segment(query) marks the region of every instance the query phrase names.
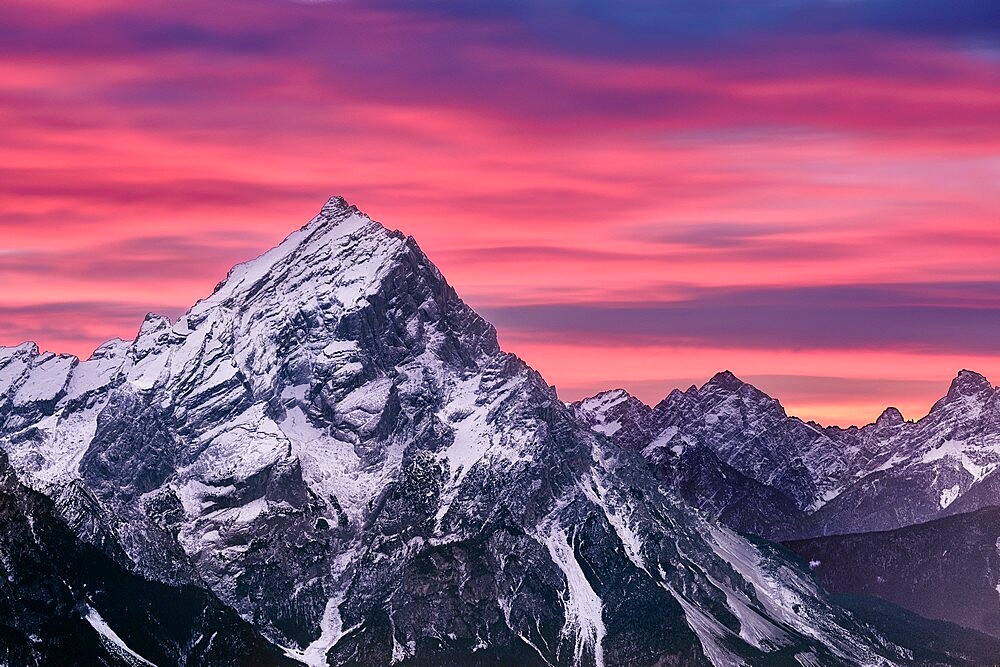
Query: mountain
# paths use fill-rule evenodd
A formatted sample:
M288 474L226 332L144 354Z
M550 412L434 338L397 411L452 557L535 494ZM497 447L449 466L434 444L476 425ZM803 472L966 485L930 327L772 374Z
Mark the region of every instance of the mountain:
M787 415L779 402L728 372L719 373L702 386L672 392L651 410L632 409L636 417L609 434L621 446L639 452L663 471L685 499L738 529L774 538L785 538L891 529L995 504L1000 484L1000 393L982 375L962 370L953 382L946 396L935 404L927 416L915 422L906 422L896 408L888 408L875 423L859 428L825 427ZM574 404L581 419L603 433L606 417L591 408L597 397Z
M833 595L833 600L850 611L858 618L867 622L877 624L885 630L887 639L907 645L914 660L942 664L951 664L967 661L980 665L1000 665L1000 645L995 638L953 623L927 619L876 597L856 594Z
M827 588L833 592L874 595L897 604L928 618L943 619L1000 637L1000 508L990 507L892 531L824 537L786 543L789 548L811 563L816 574Z
M460 299L412 239L379 225L340 198L332 198L312 221L256 260L235 267L217 289L175 322L149 314L134 341L110 341L87 360L41 352L32 343L0 350L0 446L8 455L13 474L51 507L52 518L71 531L73 545L62 548L71 565L91 552L117 563L135 587L110 596L90 625L105 628L147 661L146 646L165 646L169 637L156 620L129 615L133 606L152 609L159 594L196 590L226 606L290 657L309 665L828 665L977 664L952 654L916 660L906 640L890 641L880 624L864 622L830 600L807 568L782 547L742 536L703 517L678 500L640 453L616 445L581 421L534 370L498 347L495 330ZM44 621L77 633L80 625L58 604ZM167 664L196 663L193 647L178 643ZM38 634L44 624L27 619L18 628ZM9 599L15 610L24 595L16 590Z
M622 388L600 393L592 397L570 405L577 419L594 430L607 436L613 436L619 432L632 433L638 431L640 438L653 435L643 430L644 426L650 422L651 409Z
M904 422L894 410L888 410L874 425L838 432L843 440L874 451L873 459L855 474L856 480L836 498L816 513L817 535L897 528L958 512L974 510L997 503L997 496L989 491L998 484L996 472L1000 463L1000 392L982 375L963 369L954 380L946 396L937 401L926 416L915 422Z
M665 399L609 435L618 445L640 454L660 469L662 475L686 501L739 530L768 537L778 537L799 534L811 511L823 504L825 498L833 494L849 463L844 451L819 426L788 417L777 401L725 371L699 387L672 391ZM601 432L604 423L602 415L590 409L596 399L588 399L573 405L582 420Z
M256 633L253 628L202 588L191 586L170 586L148 581L129 572L116 559L81 541L58 516L53 501L20 485L5 455L0 451L0 611L0 664L29 667L51 665L98 665L140 667L152 664L201 666L232 665L271 667L295 664Z

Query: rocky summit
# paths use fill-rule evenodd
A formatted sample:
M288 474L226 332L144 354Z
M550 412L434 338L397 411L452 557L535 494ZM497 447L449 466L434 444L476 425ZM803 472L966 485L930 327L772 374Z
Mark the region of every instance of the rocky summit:
M927 638L862 619L831 600L805 564L779 545L742 536L680 500L653 452L693 448L670 416L649 445L623 447L606 436L633 433L647 416L640 405L604 405L622 427L596 429L521 360L500 350L494 329L462 301L412 239L384 227L336 197L313 220L263 256L234 268L216 290L176 321L149 314L134 341L110 341L87 360L41 352L32 343L0 350L0 444L6 453L0 503L7 533L0 545L0 624L8 664L207 665L256 664L355 665L836 665L977 664L977 657L910 646ZM752 463L750 444L733 442L703 454L721 475L738 469L750 483L779 491L790 516L819 508L852 476L843 457L825 449L833 436L806 423L787 427L816 446L808 460L782 453L786 435L756 441L778 464ZM752 417L781 425L781 409L727 376L710 386L670 400L723 434L746 418L737 402L756 401ZM979 401L984 387L957 389L954 401ZM960 491L972 484L956 470ZM826 473L809 476L817 459Z
M779 402L727 371L716 375L702 386L673 392L651 409L621 391L615 395L616 405L629 405L627 416L600 407L605 394L573 404L580 420L658 466L683 498L733 528L771 538L797 538L893 529L998 504L1000 485L1000 392L982 375L964 370L957 375L947 393L922 419L907 422L896 408L887 408L874 424L850 428L826 427L787 415Z

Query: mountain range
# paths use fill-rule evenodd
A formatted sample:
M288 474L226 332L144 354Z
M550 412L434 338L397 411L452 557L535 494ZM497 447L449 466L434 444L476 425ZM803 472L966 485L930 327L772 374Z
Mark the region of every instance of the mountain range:
M627 449L636 451L663 471L684 499L734 528L772 538L787 539L894 529L996 504L1000 495L1000 392L984 376L965 370L959 372L945 395L919 421L906 421L896 408L887 408L874 423L858 428L827 427L788 416L779 402L728 372L719 373L703 385L673 392L651 409L623 390L612 390L572 404L578 418Z
M493 327L465 304L412 239L382 226L337 196L308 224L255 260L236 266L212 293L175 321L148 314L134 341L110 340L86 360L41 351L32 343L0 349L0 513L8 530L0 542L0 658L10 664L244 665L965 665L986 664L1000 654L1000 640L827 592L808 562L772 540L897 527L988 504L997 466L998 392L982 377L964 371L928 416L912 424L889 410L874 424L858 429L825 428L788 417L777 402L727 372L649 408L619 390L568 406L535 370L500 348Z

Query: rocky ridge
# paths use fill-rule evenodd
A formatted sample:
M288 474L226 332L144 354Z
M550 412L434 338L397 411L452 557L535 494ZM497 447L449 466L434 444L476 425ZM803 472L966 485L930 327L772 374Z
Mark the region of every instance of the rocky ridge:
M832 602L807 569L778 546L745 538L689 510L637 452L618 446L580 421L536 372L499 348L493 328L464 304L411 238L384 228L339 198L333 198L314 220L260 258L234 268L213 293L176 321L150 314L133 341L110 341L87 360L41 352L32 344L0 350L0 442L19 480L47 498L76 541L120 562L129 575L161 586L200 589L229 607L293 659L309 665L536 664L540 665L769 664L829 665L964 664L915 660L911 650Z
M905 421L897 408L887 408L874 424L846 429L823 426L788 416L779 402L728 372L719 373L700 387L674 391L651 410L632 409L640 417L611 432L612 439L658 465L688 501L738 529L770 537L786 538L892 529L995 504L1000 485L1000 392L979 374L961 370L944 397L919 421ZM589 407L600 402L597 397L573 405L581 419L602 433L605 417Z

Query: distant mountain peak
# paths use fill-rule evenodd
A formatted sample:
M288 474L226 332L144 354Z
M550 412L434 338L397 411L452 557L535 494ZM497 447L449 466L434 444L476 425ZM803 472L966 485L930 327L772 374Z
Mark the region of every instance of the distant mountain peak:
M729 370L724 370L714 375L706 384L721 389L735 392L748 385Z
M953 398L961 396L971 396L982 393L994 391L994 387L985 376L973 371L962 369L951 383L948 393L948 398Z
M96 360L110 358L118 355L127 350L131 342L116 337L105 342L96 348L89 358L91 360Z
M385 276L407 252L406 238L400 232L387 229L340 196L330 198L311 221L287 237L276 247L249 261L236 265L216 288L212 295L196 304L189 314L196 320L209 309L220 305L237 309L260 302L263 291L271 293L275 301L292 302L313 299L335 302L338 307L349 308L377 288Z
M877 426L886 426L904 423L904 417L898 408L889 406L885 409L875 422Z
M602 404L616 403L633 398L626 389L619 388L607 390L598 393L588 398L583 399L578 403L591 405Z
M7 360L9 358L17 356L25 356L30 357L40 355L40 350L35 342L31 341L27 341L18 345L10 347L0 347L0 362Z
M332 217L337 216L345 216L354 213L360 213L359 209L355 206L349 203L343 196L337 195L332 195L323 206L321 210L321 214Z
M137 336L141 337L162 331L170 329L173 324L168 317L155 313L149 312L144 318Z

